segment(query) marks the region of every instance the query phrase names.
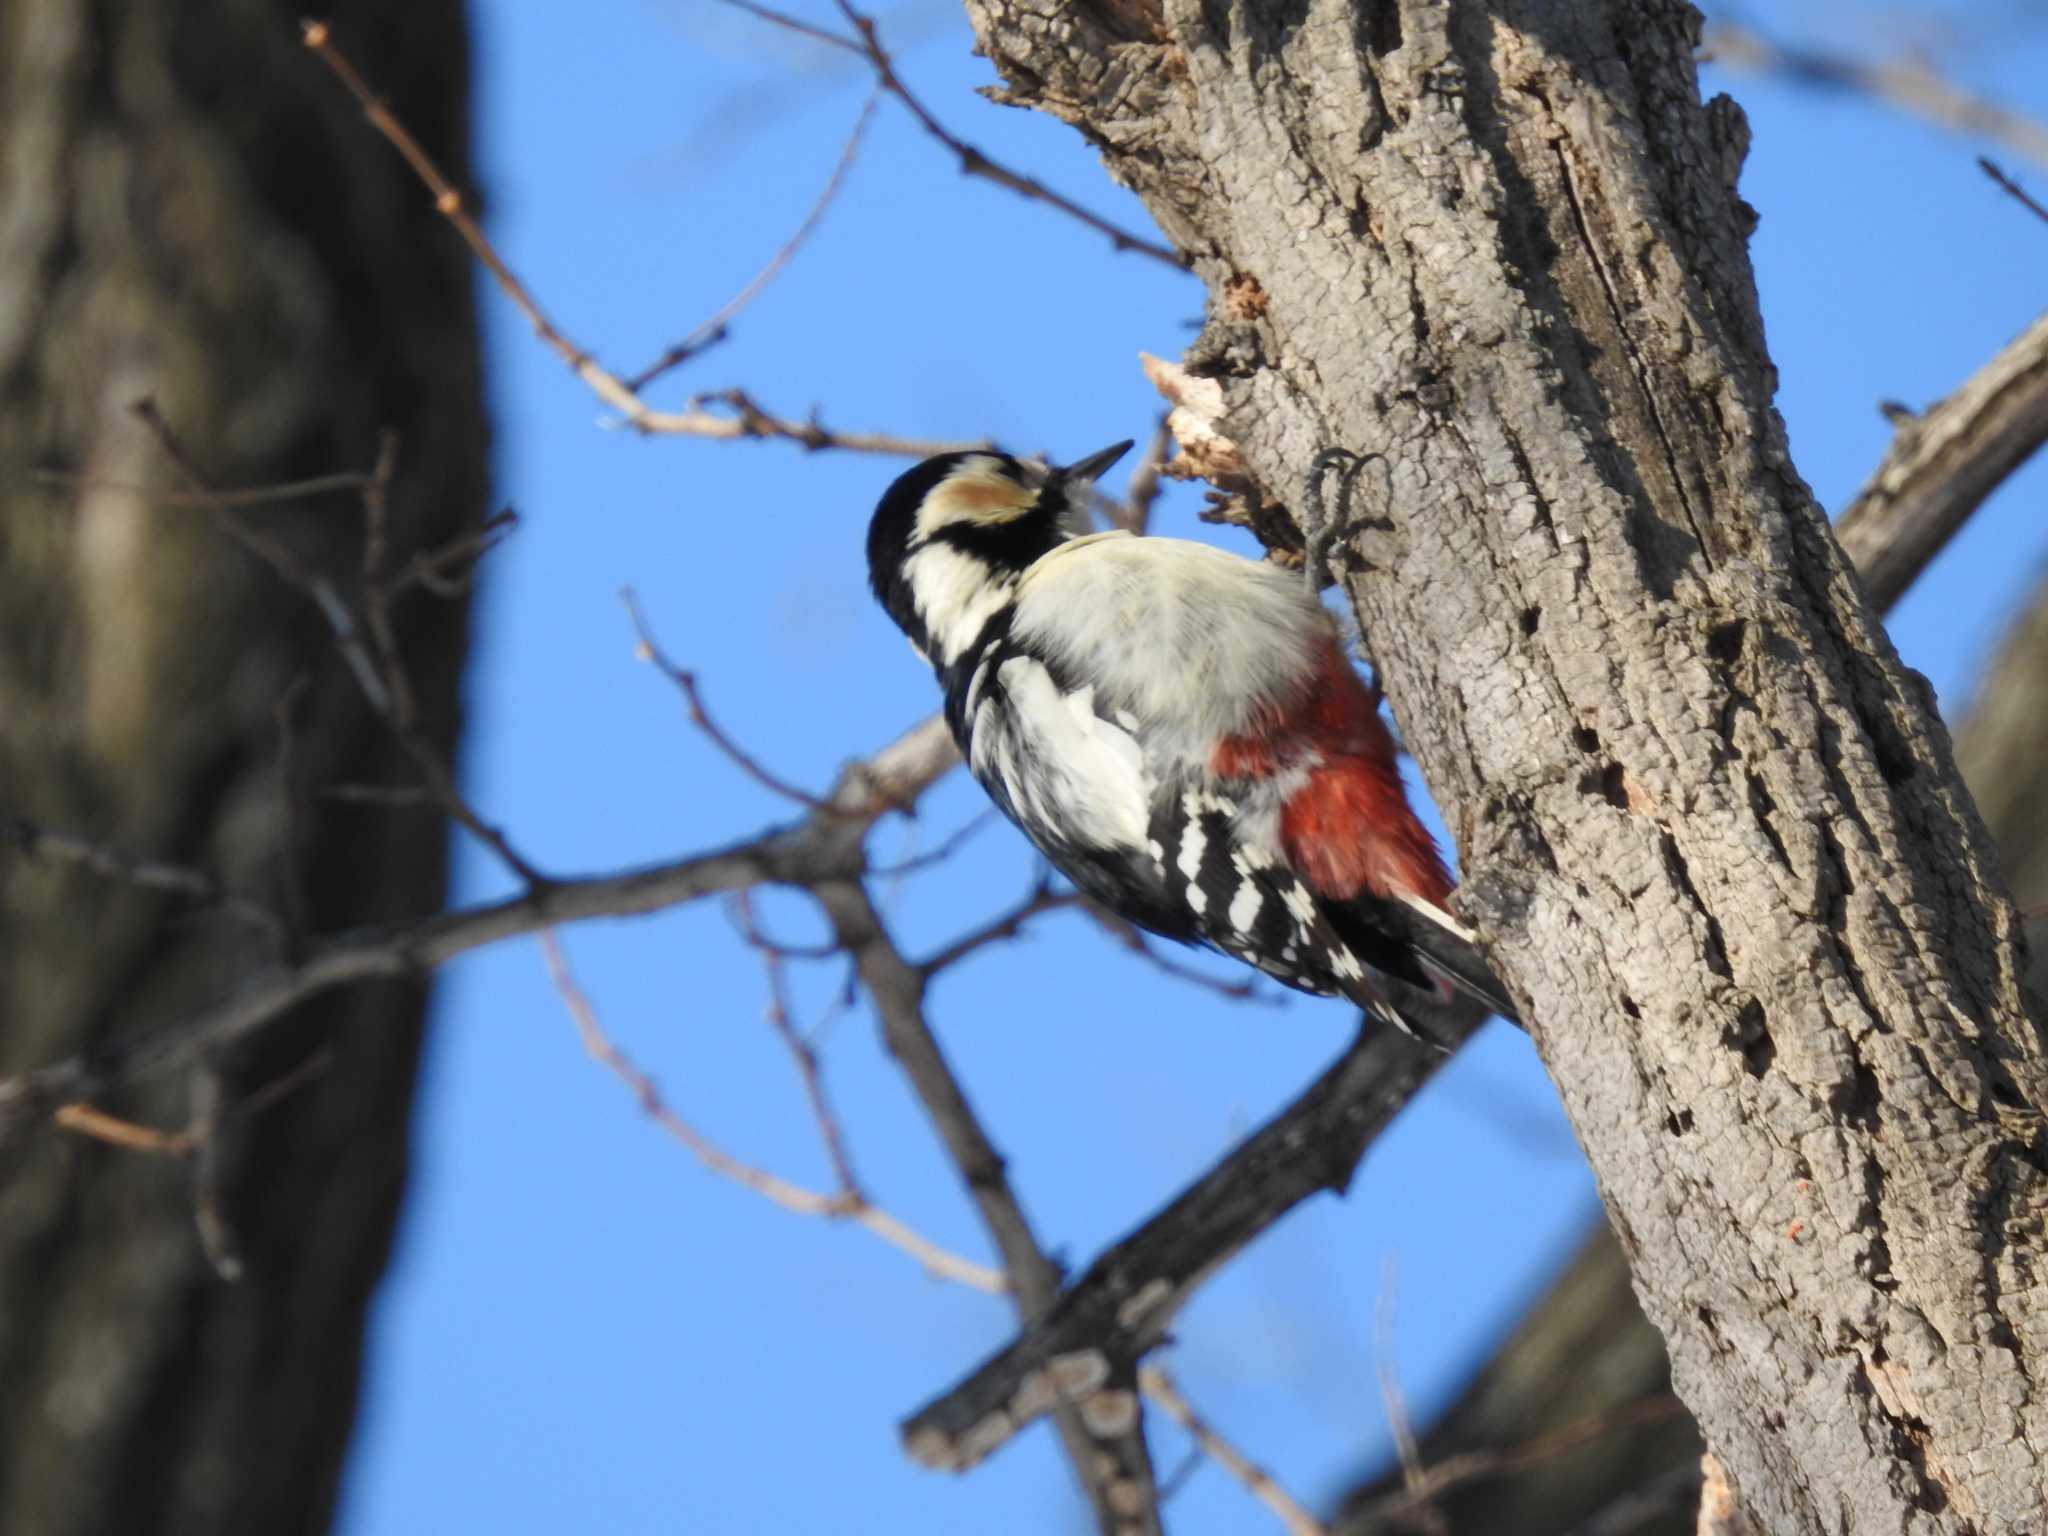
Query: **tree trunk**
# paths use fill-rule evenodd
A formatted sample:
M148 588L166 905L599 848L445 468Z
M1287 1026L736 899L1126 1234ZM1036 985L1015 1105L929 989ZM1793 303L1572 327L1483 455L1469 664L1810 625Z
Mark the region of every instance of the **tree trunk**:
M2048 1322L2033 1269L2047 1203L2044 1040L2023 999L2021 929L1923 683L1902 668L1788 455L1744 244L1751 216L1732 191L1747 131L1732 103L1700 104L1692 59L1698 15L1677 3L1173 0L1073 6L1054 0L968 0L979 35L1018 100L1085 129L1210 285L1210 323L1188 362L1224 384L1222 427L1249 464L1251 503L1289 501L1321 448L1363 453L1333 546L1401 727L1457 834L1468 876L1463 901L1533 1024L1688 1403L1760 1528L1774 1532L2039 1530L2048 1435Z
M1494 1468L1432 1502L1454 1530L1516 1530L1523 1536L1556 1536L1583 1529L1596 1512L1620 1507L1678 1474L1697 1471L1698 1438L1665 1422L1629 1423L1629 1409L1668 1390L1669 1370L1661 1339L1626 1286L1626 1262L1604 1220L1517 1326L1514 1333L1420 1440L1421 1460L1432 1469L1475 1455ZM2039 706L2048 688L2048 582L2044 582L2008 632L1956 735L1956 758L1999 848L2004 875L2029 921L2032 961L2028 981L2037 993L2048 988L2048 809L2039 792L2041 762L2048 761L2048 715ZM1406 1517L1401 1473L1394 1469L1346 1498L1345 1536L1386 1536L1427 1527ZM1522 1461L1512 1455L1593 1418L1618 1424L1581 1448ZM1651 1516L1628 1528L1638 1536L1691 1531L1691 1504L1682 1515Z
M383 152L298 39L294 8L261 0L203 0L180 6L0 0L0 563L0 1075L60 1059L206 1002L302 933L435 911L444 893L444 839L437 813L334 799L334 785L411 783L413 776L357 690L318 607L230 536L218 512L164 495L371 469L385 427L398 433L389 508L391 564L477 525L486 493L484 425L469 261L395 157ZM328 1526L355 1407L367 1301L384 1265L401 1189L425 987L408 983L338 993L191 1082L168 1081L101 1109L172 1132L219 1124L196 1156L149 1156L51 1128L8 1147L0 1171L0 1529L40 1535L317 1532ZM454 0L369 0L351 6L341 35L451 175L466 175L467 39ZM365 504L348 490L238 514L351 599L364 579ZM412 591L394 613L427 735L452 748L468 603ZM53 832L118 857L182 866L237 893L232 903L88 867ZM148 396L181 441L190 475L131 406Z

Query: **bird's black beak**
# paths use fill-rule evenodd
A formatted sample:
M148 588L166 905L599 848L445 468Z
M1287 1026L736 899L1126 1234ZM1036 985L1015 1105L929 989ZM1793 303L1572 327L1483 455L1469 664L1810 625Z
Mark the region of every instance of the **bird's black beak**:
M1084 483L1092 482L1125 455L1134 445L1134 440L1127 439L1088 456L1057 471L1062 480Z

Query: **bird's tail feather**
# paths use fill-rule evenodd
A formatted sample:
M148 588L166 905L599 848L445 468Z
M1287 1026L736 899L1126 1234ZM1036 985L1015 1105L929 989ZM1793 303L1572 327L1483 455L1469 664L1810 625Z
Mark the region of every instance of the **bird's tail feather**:
M1439 980L1520 1028L1522 1024L1514 1006L1477 947L1474 933L1441 908L1416 896L1403 899L1401 906L1410 917L1408 936L1422 967Z

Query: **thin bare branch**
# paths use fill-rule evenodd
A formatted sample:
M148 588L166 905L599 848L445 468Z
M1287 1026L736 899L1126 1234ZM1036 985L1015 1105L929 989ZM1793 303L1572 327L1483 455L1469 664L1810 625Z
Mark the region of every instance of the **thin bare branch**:
M1081 904L1082 900L1077 894L1055 889L1049 871L1044 873L1027 895L1010 909L981 927L962 936L916 967L928 979L955 965L980 949L1016 937L1033 917L1047 912L1067 909Z
M759 938L749 892L741 891L732 902L743 939L761 955L769 991L769 1003L764 1016L793 1060L828 1160L843 1196L866 1200L862 1186L855 1174L845 1136L824 1084L821 1063L816 1050L795 1028L783 959Z
M968 444L938 444L877 433L838 433L814 421L800 421L768 414L736 391L722 397L735 406L736 415L722 416L692 406L678 412L650 408L635 390L569 336L551 318L491 242L469 210L462 192L448 179L396 115L388 109L334 43L327 23L309 20L302 25L303 44L326 65L361 108L370 124L404 159L429 192L436 207L540 339L629 428L648 435L676 435L721 440L749 438L789 440L810 448L924 457ZM827 34L782 19L807 35L829 38Z
M814 232L842 188L882 94L878 85L864 102L825 187L800 225L755 276L730 300L680 342L667 349L653 364L624 382L636 396L662 375L727 336L731 322L766 288Z
M1980 168L1994 184L2018 202L2038 219L2048 222L2048 208L2027 193L2019 184L1991 159L1980 156L1977 162Z
M1703 55L1732 69L1779 75L1796 83L1868 96L1952 131L1993 141L2040 164L2048 165L2048 125L2013 109L1963 90L1923 63L1909 57L1883 63L1779 43L1749 28L1723 24L1708 28L1702 47Z
M775 415L759 405L745 390L732 388L694 396L683 413L647 412L643 418L629 420L628 425L647 433L672 433L716 440L775 439L791 441L811 451L834 450L919 458L989 446L987 441L917 439L882 433L853 433L827 428L815 413L802 420ZM720 416L702 409L707 405L721 405L733 414Z
M1235 1448L1198 1413L1165 1369L1155 1364L1142 1366L1137 1374L1141 1391L1187 1432L1204 1453L1277 1517L1290 1536L1327 1536L1331 1528L1315 1518L1261 1467Z
M287 931L283 918L260 900L232 890L210 871L140 856L71 834L50 829L19 816L0 812L0 847L11 846L24 857L49 859L106 879L149 891L178 896L207 905L217 906L280 945Z
M1173 436L1167 424L1167 414L1162 413L1128 481L1124 500L1112 507L1114 525L1136 534L1145 533L1162 484L1162 473L1173 442Z
M957 159L961 173L988 180L1030 201L1041 202L1108 238L1115 249L1144 255L1180 270L1186 270L1187 262L1170 248L1131 232L1087 210L1033 178L996 161L948 130L902 80L872 18L845 0L838 0L838 8L854 32L851 38L828 31L753 0L723 0L727 4L765 22L804 37L863 57L874 72L878 88L899 100L924 131Z
M1099 928L1125 949L1141 958L1161 973L1233 1001L1252 1002L1274 1007L1283 1006L1285 999L1281 994L1263 986L1258 973L1249 971L1238 980L1230 980L1204 972L1174 959L1134 924L1098 904L1084 900L1080 904L1083 910Z
M870 1203L858 1190L848 1187L829 1195L812 1191L725 1153L669 1106L652 1079L632 1062L604 1031L588 997L577 982L553 929L542 929L539 936L551 982L570 1015L585 1050L629 1089L643 1113L710 1171L798 1215L858 1225L913 1258L929 1274L993 1294L1005 1293L1009 1286L1001 1273L944 1249Z
M382 590L387 599L395 598L417 584L436 596L451 600L468 591L477 564L518 529L520 519L515 511L507 507L490 516L473 532L459 536L437 550L412 552L404 566L383 581Z
M341 783L327 786L318 791L321 797L339 802L377 805L392 808L438 808L438 800L422 786Z
M59 1106L51 1116L52 1123L62 1129L127 1150L152 1155L182 1158L191 1152L190 1138L186 1132L168 1132L117 1117L84 1102L76 1102Z
M1379 1290L1374 1309L1374 1350L1376 1375L1381 1398L1402 1473L1407 1509L1426 1536L1449 1536L1449 1525L1441 1510L1437 1508L1394 1362L1395 1338L1394 1320L1397 1265L1392 1253L1383 1258Z
M195 1138L191 1125L179 1132L168 1132L117 1117L83 1101L62 1105L51 1114L51 1123L59 1128L124 1149L150 1155L184 1158L192 1154ZM331 1058L321 1051L283 1075L250 1092L225 1111L223 1124L249 1117L288 1096L325 1070Z
M865 52L859 43L752 0L721 0L724 4L776 27L813 41L866 58Z
M706 736L723 755L749 777L773 793L815 811L828 810L828 802L773 774L743 749L712 720L704 704L695 673L676 664L659 646L631 587L621 589L621 599L634 630L636 658L654 665L683 695L691 723Z
M113 482L71 472L45 469L32 471L29 478L39 484L84 491L110 491L141 498L164 506L215 509L252 509L341 492L360 493L367 479L360 473L346 472L260 486L210 491L198 489L179 491L144 485Z
M1001 814L991 805L972 817L930 850L907 857L893 864L872 867L869 873L877 877L891 878L900 877L944 862L981 831L994 824Z
M187 1139L192 1155L192 1186L195 1223L205 1257L219 1279L232 1283L241 1279L244 1268L238 1239L224 1209L220 1188L222 1135L229 1100L218 1062L208 1056L189 1075L191 1106Z
M366 539L366 625L325 575L307 566L289 546L225 506L210 506L217 522L235 541L265 563L288 586L308 597L325 617L338 648L365 699L418 769L429 791L453 819L492 852L521 881L530 886L546 885L549 878L516 850L500 828L485 820L462 794L441 751L419 727L414 699L387 610L398 587L376 580L375 565L383 551L387 498L396 460L396 439L385 433L374 468L363 480L362 495L368 528ZM205 475L151 397L134 402L130 410L153 432L167 458L202 491L210 489Z

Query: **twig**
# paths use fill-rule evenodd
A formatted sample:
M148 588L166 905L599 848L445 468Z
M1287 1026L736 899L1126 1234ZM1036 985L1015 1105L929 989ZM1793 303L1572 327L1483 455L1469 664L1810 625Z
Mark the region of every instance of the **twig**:
M1040 878L1023 900L995 919L958 939L917 966L926 979L936 976L982 948L1016 937L1031 918L1047 912L1067 909L1081 904L1083 899L1074 893L1055 890L1048 872Z
M1235 981L1211 975L1176 960L1164 952L1138 927L1098 904L1084 900L1079 904L1097 926L1128 951L1144 960L1161 973L1233 1001L1254 1002L1273 1007L1283 1006L1286 998L1262 986L1257 972L1251 972Z
M900 877L946 861L974 836L1000 819L1000 813L991 805L975 815L925 853L909 856L893 864L870 867L870 874L879 877Z
M626 388L639 396L654 380L727 336L731 322L759 295L811 236L838 194L855 159L866 130L879 103L881 92L878 85L864 102L825 187L798 228L766 264L732 299L644 370L624 381Z
M1841 55L1783 45L1751 29L1723 24L1708 29L1703 44L1703 54L1734 69L1780 74L1800 84L1847 91L1876 98L1952 131L1989 139L2048 166L2048 127L2020 112L1962 90L1926 66L1909 58L1887 63L1873 63Z
M791 441L811 451L836 450L922 458L989 446L986 440L928 440L876 433L849 433L826 428L815 413L803 420L778 416L764 409L744 389L732 388L693 396L684 413L648 412L643 418L629 422L635 429L650 433L666 432L711 439L779 439ZM701 409L708 404L723 405L734 414L727 416L712 415Z
M302 25L303 44L327 66L362 109L369 123L404 159L432 196L435 208L448 221L498 287L532 327L539 339L607 406L635 431L651 435L679 435L710 439L773 438L796 442L806 447L922 457L972 444L937 444L878 433L839 433L818 424L774 416L748 403L738 417L723 417L693 407L677 412L654 410L628 385L558 327L496 249L467 208L463 195L445 176L401 121L385 106L334 43L327 23L309 20Z
M1638 1487L1620 1495L1585 1520L1559 1536L1638 1536L1647 1530L1668 1531L1675 1528L1673 1522L1696 1507L1701 1478L1698 1464L1682 1460L1677 1466L1668 1467Z
M2038 218L2048 223L2048 208L2028 194L2019 184L1991 159L1980 156L1977 161L1979 168L2000 188Z
M1162 413L1128 481L1124 500L1112 508L1114 525L1136 534L1145 533L1162 484L1162 472L1173 441L1167 422L1167 415Z
M295 715L298 703L309 683L304 673L298 673L272 704L278 742L274 772L275 798L280 831L276 853L275 876L289 924L287 932L296 936L308 927L308 907L297 861L300 834L297 754L298 744Z
M146 1154L181 1158L190 1154L191 1146L189 1135L184 1132L167 1132L113 1116L82 1101L59 1106L51 1115L52 1123L62 1129L121 1148Z
M31 471L30 480L44 485L89 491L110 491L143 498L164 506L215 509L257 508L344 491L359 493L367 479L361 473L345 472L267 485L226 490L169 490L150 486L107 481L77 473L47 469Z
M1876 471L1836 522L1835 534L1880 610L1888 610L1996 487L2048 439L2048 314L2044 314L1943 401L1901 425Z
M713 721L704 705L695 674L672 661L656 642L632 589L627 586L620 594L635 633L635 658L652 664L683 694L690 720L732 764L774 794L815 811L828 810L828 802L774 775L741 747Z
M168 1132L117 1117L81 1101L60 1106L50 1115L52 1125L121 1148L150 1155L182 1158L190 1155L194 1145L194 1131ZM250 1093L228 1109L224 1124L254 1115L297 1089L327 1067L329 1059L325 1053L318 1053L286 1073Z
M1449 1536L1448 1522L1435 1503L1394 1363L1394 1308L1396 1266L1393 1254L1387 1254L1382 1261L1379 1292L1374 1309L1374 1349L1377 1384L1402 1473L1408 1511L1428 1536Z
M324 575L307 567L288 546L225 507L214 506L214 518L231 537L265 563L288 586L310 598L327 621L338 648L371 709L384 720L443 808L529 887L547 885L549 877L518 853L500 829L486 821L462 795L444 756L418 726L414 702L402 658L392 637L387 609L394 589L371 581L365 593L371 636L367 644L352 608ZM395 463L396 442L387 433L380 443L378 459L362 490L369 529L365 558L373 558L382 546L385 504ZM203 491L209 488L204 474L151 397L143 397L130 408L154 434L167 458Z
M782 958L763 943L755 927L750 893L741 891L733 903L744 940L761 955L769 989L767 1021L792 1058L841 1195L867 1204L865 1193L854 1172L841 1123L834 1112L823 1081L821 1064L815 1048L799 1034L794 1024Z
M487 518L474 532L459 536L435 551L413 551L404 566L383 582L383 591L387 598L396 598L415 584L444 599L455 599L470 589L477 564L518 529L520 518L513 509L505 508ZM460 572L452 572L449 567L464 566Z
M422 786L341 783L327 786L318 791L321 797L344 803L372 804L392 808L439 807L436 798Z
M829 46L854 53L865 59L874 73L878 87L898 99L924 131L957 159L962 174L984 178L1030 201L1043 203L1108 238L1114 249L1145 255L1181 271L1189 264L1170 248L1128 231L1073 202L1035 179L999 163L946 129L898 76L891 56L881 43L875 21L846 0L838 0L838 8L854 32L851 38L823 29L753 0L723 0L727 4L768 23Z
M1203 1452L1276 1516L1290 1536L1329 1536L1330 1527L1315 1518L1260 1466L1241 1453L1200 1416L1164 1368L1148 1364L1138 1371L1139 1388L1189 1435Z
M273 910L255 898L230 890L216 875L204 870L143 857L64 832L49 829L20 816L0 812L0 848L10 844L26 858L47 858L107 879L220 907L281 945L287 932L285 921Z
M1686 1410L1678 1398L1669 1395L1646 1398L1586 1416L1561 1428L1500 1449L1475 1450L1452 1455L1409 1476L1405 1469L1402 1489L1359 1505L1351 1513L1356 1522L1371 1528L1415 1522L1422 1507L1463 1485L1484 1479L1505 1476L1555 1459L1616 1431L1683 1415Z
M203 1058L190 1075L191 1110L187 1138L192 1154L192 1185L195 1222L205 1256L219 1279L232 1283L240 1280L244 1268L237 1239L223 1208L220 1188L222 1135L228 1097L218 1061Z
M653 1081L624 1054L602 1029L590 1000L575 979L554 930L543 929L539 937L551 981L571 1017L585 1050L629 1089L644 1114L691 1153L707 1170L799 1215L855 1224L910 1256L930 1274L997 1295L1009 1288L1001 1273L946 1250L869 1203L864 1195L848 1187L831 1196L810 1190L726 1154L670 1108Z

